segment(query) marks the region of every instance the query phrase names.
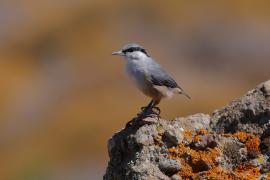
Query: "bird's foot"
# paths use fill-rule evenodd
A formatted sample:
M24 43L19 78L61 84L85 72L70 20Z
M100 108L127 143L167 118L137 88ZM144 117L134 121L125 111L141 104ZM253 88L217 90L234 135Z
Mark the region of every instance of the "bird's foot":
M146 115L151 113L151 109L147 106L139 108L141 109L141 112L137 114L139 116Z
M141 108L142 110L138 115L137 113L138 117L138 118L142 119L142 120L149 117L151 118L155 118L159 119L160 117L160 113L161 111L159 107L154 107L151 109L147 107L143 107Z
M140 108L142 110L140 111L145 111L145 110L150 108L148 106L145 106Z
M156 110L158 112L152 111L159 116L161 112L160 108L155 106L155 108L154 106L152 110Z
M138 113L136 118L134 118L126 123L126 127L129 127L135 124L149 124L156 123L159 119L160 118L158 114L150 109L150 110L145 109L145 110L139 113Z
M156 106L151 109L148 107L141 107L141 110L142 112L138 114L145 113L147 114L148 113L153 113L159 115L160 115L161 111L159 107Z

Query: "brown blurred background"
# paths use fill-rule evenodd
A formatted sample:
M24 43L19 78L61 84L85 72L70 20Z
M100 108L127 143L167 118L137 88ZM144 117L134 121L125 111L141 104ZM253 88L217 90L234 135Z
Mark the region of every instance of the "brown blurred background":
M13 1L3 0L0 3L0 125L0 179L24 180L77 179L81 180L94 179L101 179L106 167L108 158L106 144L112 133L120 129L139 111L140 107L147 104L149 100L143 95L128 81L123 72L124 60L110 55L112 51L120 49L126 43L134 42L143 45L158 62L163 65L192 97L190 101L179 95L170 101L163 101L160 106L162 110L162 117L169 119L198 112L210 113L270 77L270 2L265 0L251 1L245 0L195 1L174 0L168 1L142 1L58 0L37 1L25 0Z

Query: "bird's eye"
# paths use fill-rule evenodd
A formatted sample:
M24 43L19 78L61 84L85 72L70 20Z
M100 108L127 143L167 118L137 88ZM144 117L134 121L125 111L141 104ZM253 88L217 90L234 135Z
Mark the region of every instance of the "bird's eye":
M132 48L130 48L125 50L124 49L123 53L132 52L135 50Z
M129 53L136 51L138 51L142 52L148 56L148 55L145 49L138 47L131 47L131 48L123 50L123 52L124 54Z

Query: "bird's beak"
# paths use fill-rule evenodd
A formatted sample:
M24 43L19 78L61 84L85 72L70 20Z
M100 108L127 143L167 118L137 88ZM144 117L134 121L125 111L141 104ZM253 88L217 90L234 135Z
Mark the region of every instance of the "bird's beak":
M121 51L115 51L117 52L113 52L112 55L116 55L123 56L125 54Z

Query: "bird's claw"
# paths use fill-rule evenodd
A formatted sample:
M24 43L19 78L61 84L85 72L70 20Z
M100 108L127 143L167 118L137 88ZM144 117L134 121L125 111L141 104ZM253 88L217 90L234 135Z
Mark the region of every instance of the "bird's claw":
M141 110L142 111L143 111L148 107L145 106L140 108Z
M141 117L154 117L158 116L159 118L160 114L161 111L159 107L154 107L151 109L150 109L147 107L142 107L141 110L143 110L139 113L137 115Z
M161 112L160 108L158 107L153 107L153 109L151 110L156 110L158 112L153 111L153 112L159 116Z
M161 110L160 109L160 108L156 106L151 109L152 111L153 112L159 115L160 115ZM148 110L148 107L141 107L141 111L145 111ZM154 110L158 111L156 112L152 110Z

